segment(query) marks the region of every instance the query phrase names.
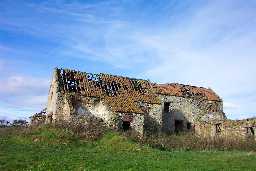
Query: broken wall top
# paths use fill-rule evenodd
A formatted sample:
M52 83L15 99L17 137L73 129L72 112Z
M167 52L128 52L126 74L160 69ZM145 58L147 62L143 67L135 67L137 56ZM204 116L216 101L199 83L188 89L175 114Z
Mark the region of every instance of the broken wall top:
M256 119L249 119L235 120L225 119L227 120L217 121L212 121L208 122L204 121L201 121L200 124L212 125L221 124L225 127L235 128L242 127L256 127Z

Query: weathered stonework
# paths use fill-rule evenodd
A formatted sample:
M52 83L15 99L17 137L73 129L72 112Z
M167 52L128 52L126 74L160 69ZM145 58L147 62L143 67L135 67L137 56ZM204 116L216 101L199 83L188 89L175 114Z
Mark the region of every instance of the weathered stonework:
M167 133L170 133L175 132L175 121L179 121L182 122L183 131L185 131L193 128L193 123L201 121L217 121L215 120L221 121L225 119L225 115L222 110L222 101L212 101L196 99L190 97L184 98L186 97L182 97L163 95L158 96L160 97L162 104L169 103L169 107L167 112L163 112L162 114L163 126L163 131ZM208 106L212 105L213 103L214 105L210 111ZM162 111L164 111L164 106L162 106Z
M217 136L220 137L245 138L251 138L255 139L256 125L256 119L246 119L242 120L225 120L217 122L199 122L195 124L196 126L196 133L202 136L209 137L209 136L213 137Z
M101 119L110 127L121 130L125 130L130 129L142 135L150 133L162 133L160 132L170 133L182 131L194 131L203 135L205 130L210 134L214 134L211 126L207 123L214 122L225 122L226 118L223 112L223 101L210 89L179 84L157 84L144 80L105 74L94 74L65 69L55 69L49 92L47 111L47 122L54 122L62 120L70 120L74 117L82 115L91 115Z
M142 135L143 135L144 131L143 133L144 129L144 116L142 115L134 114L133 116L133 120L131 122L131 127L138 133Z

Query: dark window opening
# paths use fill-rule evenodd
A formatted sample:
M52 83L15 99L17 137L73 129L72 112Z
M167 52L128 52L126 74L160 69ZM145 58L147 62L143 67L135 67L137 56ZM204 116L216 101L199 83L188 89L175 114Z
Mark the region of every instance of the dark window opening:
M51 92L50 98L51 100L53 96L53 92Z
M98 105L100 103L100 99L99 98L95 98L93 104L94 102L94 106Z
M255 135L255 133L253 127L250 127L251 134L254 135Z
M169 112L170 104L170 102L165 102L164 105L164 113L165 113Z
M187 124L187 128L189 131L192 127L191 123L189 121Z
M247 134L253 135L254 137L255 133L253 127L246 127L247 129Z
M220 133L221 132L221 128L220 125L222 124L219 123L217 124L215 124L216 133Z
M128 121L123 121L122 125L123 131L127 131L130 130L130 122Z
M175 132L177 133L183 131L183 121L181 120L175 120Z

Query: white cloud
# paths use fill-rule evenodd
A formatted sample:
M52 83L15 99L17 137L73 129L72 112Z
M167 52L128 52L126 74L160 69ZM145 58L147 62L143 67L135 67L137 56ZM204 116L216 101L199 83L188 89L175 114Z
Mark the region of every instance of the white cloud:
M39 78L30 76L18 75L12 76L6 76L1 78L0 91L0 117L7 117L7 119L11 120L19 118L22 119L26 119L33 114L41 110L46 107L47 97L48 90L50 85L49 80L43 78Z
M4 66L4 61L0 59L0 71L3 70Z
M0 86L0 94L10 94L8 95L17 94L24 94L28 93L29 94L33 93L33 91L37 90L39 91L43 89L45 89L49 87L50 80L43 78L37 78L29 76L13 75L15 76L10 76L6 78L1 78L2 85L1 83Z
M68 43L69 51L74 57L87 58L93 57L93 60L104 61L109 63L116 67L134 69L140 67L143 72L135 76L146 77L161 82L177 82L213 88L224 100L232 101L233 104L238 104L235 109L225 105L224 110L231 118L233 114L236 118L238 112L248 112L246 116L252 115L254 110L253 101L247 98L246 94L255 92L256 76L256 69L254 66L256 62L256 50L254 46L256 43L256 32L254 28L256 27L256 17L254 9L249 5L245 3L229 1L212 1L198 8L188 16L168 25L169 28L160 28L156 27L152 29L135 25L130 21L120 23L114 20L106 24L99 24L105 29L98 29L94 31L90 29L86 29L87 23L79 23L77 32L72 32L66 38ZM239 97L234 96L239 94Z
M239 105L231 102L224 102L223 104L224 108L229 109L236 109L240 107Z
M148 69L145 74L157 81L168 82L178 82L208 87L209 86L215 90L224 100L230 100L234 103L225 103L224 108L229 117L242 118L246 116L250 116L254 114L255 98L254 100L247 98L247 94L254 93L256 89L254 85L256 84L256 69L254 66L256 62L256 49L252 47L256 42L256 33L252 28L256 26L255 13L252 13L252 9L243 7L233 6L230 4L211 4L196 12L194 16L191 16L190 21L182 21L180 27L166 31L164 35L157 39L153 39L148 35L150 41L143 41L155 46L160 59L156 67Z
M39 112L38 109L33 108L29 108L14 106L12 106L1 104L0 109L0 119L10 120L19 119L24 119L28 120L30 116L36 113L37 112Z
M24 100L22 103L25 105L23 106L34 106L38 107L36 106L41 106L42 109L45 105L46 106L47 101L48 97L46 93L45 95L41 95L37 96L38 95L33 96L29 96L25 99Z

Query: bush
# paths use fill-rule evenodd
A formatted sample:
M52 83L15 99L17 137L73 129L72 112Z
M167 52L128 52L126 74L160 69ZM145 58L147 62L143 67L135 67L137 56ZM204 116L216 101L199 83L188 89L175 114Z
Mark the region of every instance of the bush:
M173 135L167 135L151 136L147 136L142 139L137 139L135 140L141 142L139 143L147 144L152 147L158 148L164 150L235 150L252 151L256 151L256 141L253 139L244 139L236 137L201 137L191 133L183 133L185 134Z
M6 120L2 119L1 121L0 119L0 128L6 127L10 126L10 122Z
M11 126L18 127L23 127L28 126L28 122L25 120L20 119L18 120L14 120L11 125Z
M40 112L35 114L30 117L29 117L31 121L32 126L33 125L37 125L36 126L44 124L46 120L47 115L46 114L46 108L44 109Z
M44 124L25 126L27 123L20 120L15 120L11 126L3 128L0 128L0 136L4 137L7 136L11 136L24 138L28 137L32 138L32 141L37 142L55 143L62 142L70 142L76 139L76 140L80 139L85 140L95 140L101 138L108 130L103 121L97 118L90 116L80 116L72 118L70 121L60 121L53 124Z
M54 125L55 127L67 129L71 131L77 136L80 138L82 138L90 140L94 140L99 138L102 137L107 130L107 127L102 120L92 116L88 116L83 115L74 117L69 121L60 121L55 123Z

